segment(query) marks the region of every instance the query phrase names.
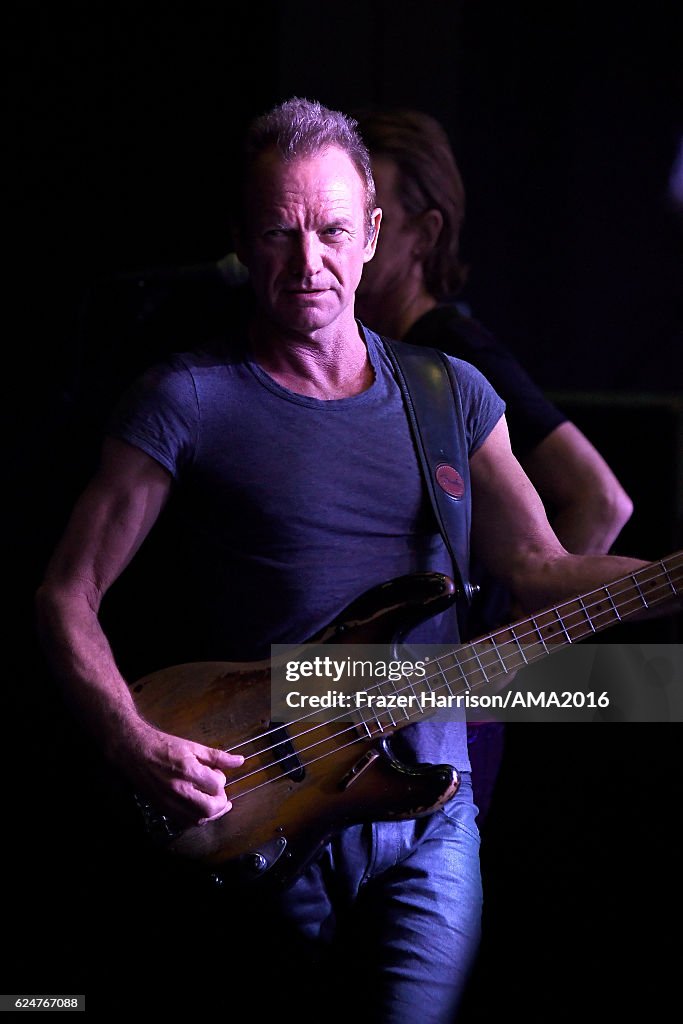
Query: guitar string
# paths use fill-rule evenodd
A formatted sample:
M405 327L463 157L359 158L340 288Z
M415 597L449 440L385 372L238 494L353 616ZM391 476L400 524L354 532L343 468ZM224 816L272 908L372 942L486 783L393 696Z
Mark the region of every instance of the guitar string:
M383 736L391 736L392 726L382 727L377 719L379 731L374 737L365 737L357 733L358 725L353 724L296 751L300 763L296 766L303 769L340 751L357 744L367 745L370 739L379 739ZM291 773L291 769L237 793L230 792L231 802L248 795L271 783L278 782L288 777ZM292 758L290 753L289 757L283 757L254 769L245 776L241 776L227 785L226 789L231 790L231 787L248 778L256 776ZM311 757L307 760L301 760L299 756L322 745L344 737L347 733L356 733L346 742L339 742L332 749ZM433 692L438 693L440 689L451 691L448 684L435 687ZM332 724L344 716L339 716L320 724L320 726ZM418 721L424 718L424 712L413 717L413 721ZM485 681L473 684L473 690L485 685ZM586 631L580 639L592 635L591 631ZM292 739L301 738L297 733ZM258 751L254 756L258 756L262 752ZM408 724L406 720L402 725Z
M574 608L562 618L568 621L570 616L578 616L580 626L587 619L591 619L589 612L594 608L599 608L600 604L609 599L612 604L625 594L629 594L629 603L636 602L636 607L629 611L622 611L625 618L648 606L640 590L640 586L634 578L659 563L652 563L633 573L580 596L573 597L551 609L543 609L531 616L502 626L494 633L465 642L438 658L432 659L437 666L437 672L425 678L424 682L428 682L443 673L438 661L454 656L460 669L477 659L475 645L489 642L497 657L499 648L507 646L519 649L527 637L535 637L534 644L543 643L539 636L540 631L538 623L546 616L580 602L580 608ZM659 603L671 593L677 595L678 591L672 590L673 584L666 567L656 576L642 582L658 585L648 595L653 604ZM290 727L311 718L316 717L317 712L313 711L306 715L282 723L255 736L247 739L225 750L234 753L244 746L279 733L283 727ZM615 616L614 624L620 620L619 612L613 607L597 614ZM611 595L608 594L608 589L628 581L630 586ZM515 627L533 624L532 629L525 633L515 634ZM256 753L261 754L277 747L286 741L280 740L269 747L263 748ZM599 600L588 605L584 603L583 598L589 598L597 594L602 594ZM475 651L474 657L458 660L457 654L465 654L470 649ZM511 633L512 637L496 645L495 638ZM383 680L368 690L387 684L388 680ZM681 558L683 567L683 554L670 556L671 563L677 557ZM663 590L664 594L657 598L653 596L659 590ZM611 623L597 627L596 633L600 631ZM541 628L546 628L550 623L541 622ZM633 586L638 592L637 596L632 593ZM575 624L568 624L570 630L575 628ZM672 565L671 569L675 572L678 567ZM584 639L587 633L576 639ZM515 671L524 665L517 665ZM658 584L659 580L665 580L662 584Z
M474 656L458 662L459 669L477 659L476 644L489 643L498 658L498 650L504 646L520 647L522 642L528 637L536 637L535 644L539 643L543 644L543 639L538 639L542 629L546 629L550 624L546 622L542 622L544 615L548 615L581 601L580 608L574 608L563 616L568 623L568 615L578 615L582 626L586 617L590 619L589 611L600 606L601 601L609 599L613 607L597 614L615 615L614 624L620 620L620 614L613 606L613 599L619 599L625 594L630 594L629 602L636 601L636 607L629 611L623 611L624 617L628 617L647 605L638 585L634 578L656 563L651 563L628 576L582 595L570 598L553 608L545 608L516 622L499 627L497 632L466 641L450 651L432 660L436 664L444 658L464 653L469 649L474 650ZM671 593L677 595L679 591L673 590L673 583L666 567L663 572L659 572L658 576L643 582L652 584L660 580L666 581L652 591L648 595L653 604L658 603ZM247 739L228 749L230 754L236 752L243 746L281 731L284 726L292 726L316 716L316 711L273 727ZM632 587L636 588L638 595L632 594L631 587L609 595L607 589L618 585L629 581ZM584 603L583 598L589 598L604 591L604 596L598 601L588 605ZM533 624L531 629L526 633L518 634L514 632L516 626L525 626ZM512 632L512 639L507 639L501 644L496 644L496 638ZM433 676L428 676L423 682L427 682L441 674L440 665ZM664 597L652 597L656 590L664 590ZM590 632L599 632L609 625L608 623L595 629ZM280 745L282 740L272 744L273 748ZM568 629L575 629L575 624L568 624ZM378 686L384 685L388 680L383 680ZM577 639L585 640L585 634ZM270 748L265 748L259 753L263 753ZM516 666L514 671L524 666ZM676 556L670 556L672 561Z
M297 733L292 736L273 744L269 747L264 747L256 750L254 753L247 755L244 761L261 756L271 750L276 749L292 739L300 739L308 733L306 732L313 732L320 728L323 725L328 725L334 722L347 717L343 713L332 718L325 719L324 722L320 722L318 723L310 729ZM513 639L505 641L505 645L513 648L513 652L516 653L519 646L519 641L525 638L525 636L533 636L537 635L535 630L521 636L513 637ZM539 650L535 655L530 651L528 652L532 654L532 660L537 660L541 657L544 657L548 653L553 653L546 651L545 647L541 641L537 639L534 644L535 646L544 648L542 652ZM283 726L290 727L299 724L299 723L316 715L315 711L310 714L283 724L277 728L281 730ZM474 662L473 658L467 659L464 661L458 661L456 657L456 662L458 670L463 680L466 676L466 673L462 671L462 667L469 662ZM249 743L254 743L275 731L275 730L269 731L271 732L258 735L239 744L239 746L243 746ZM483 667L484 680L474 685L477 687L484 685L488 682L485 669L487 668L491 669L493 665L497 665L497 661L495 661ZM423 680L424 684L444 674L442 670L439 667L439 671ZM580 641L591 634L594 631L591 629L579 635L577 635L574 642ZM274 761L269 764L268 767L272 767L283 761L290 759L292 755L290 753L279 760L281 761ZM232 785L243 780L255 772L251 772L241 776L231 782ZM383 680L374 686L368 688L368 692L373 689L377 689L385 685L389 681ZM615 613L609 609L598 614L610 616L610 620ZM508 671L516 671L524 667L524 661L519 664L514 666L514 668ZM502 672L498 669L494 674L492 671L492 678L508 673ZM631 597L630 602L637 601L638 607L642 606L639 598ZM654 604L663 599L659 598L654 599L652 592L649 595ZM331 741L334 737L324 737L326 739L317 741L318 743ZM441 657L442 659L435 659L436 662L443 659L443 657L449 657L457 653L457 651ZM473 645L476 641L463 645L464 650ZM442 688L441 685L436 689L449 688L449 682L447 681ZM411 684L405 687L403 691L399 690L399 693L404 692L411 689ZM632 611L624 611L624 616L627 617L634 612ZM580 615L580 625L584 626L583 616ZM367 726L367 720L362 720L359 724ZM232 751L238 749L238 745L229 749ZM658 589L663 589L668 593L668 587L663 587ZM603 626L599 626L598 631L606 627ZM378 721L377 716L375 716L373 720ZM353 725L351 728L357 728L357 725ZM302 752L305 750L311 748L302 748ZM263 770L259 768L254 770L256 771ZM406 716L409 721L411 716ZM416 716L416 720L418 720L420 716ZM621 594L626 593L626 591L622 591ZM479 666L481 666L481 661L479 660ZM455 682L457 680L451 680L451 682ZM465 687L465 689L471 688L473 687ZM575 628L573 625L569 628ZM491 652L482 652L486 654ZM524 655L522 653L522 657L524 660ZM466 692L463 689L461 693ZM571 614L579 614L578 612ZM559 646L567 646L563 644ZM425 715L423 711L421 715ZM364 743L366 738L363 738ZM400 724L406 724L405 722ZM505 630L500 631L504 632Z
M368 725L366 720L347 726L336 733L317 740L308 746L296 751L297 756L304 753L324 744L330 743L344 736L350 732L356 733L356 735L346 743L338 744L333 749L311 758L304 762L299 761L298 767L304 768L313 763L357 743L367 744L369 738L379 739L381 735L390 735L389 730L395 729L396 723L390 725L382 726L379 718L375 716L371 724L376 724L379 731L374 737L370 736L366 737L358 735L356 731L360 725ZM293 755L289 755L261 766L246 774L232 780L226 788L231 788L248 779L259 774L267 769L271 769L281 763L290 760ZM230 794L231 801L247 795L255 791L272 782L276 782L291 775L291 768L288 772L283 772L279 775L265 780L257 785L238 793ZM315 732L319 727L332 725L341 719L346 719L345 715L341 714L317 724L311 729L287 738L291 742L292 739L300 739L309 732ZM476 682L471 686L467 686L459 692L462 694L470 689L477 689L485 685L490 680L486 679ZM247 756L245 760L260 756L269 750L283 744L279 743L270 748L265 748ZM576 637L573 642L577 642L592 634L593 629L588 629ZM655 597L651 591L648 596L653 604L661 603L662 597ZM440 689L448 689L450 692L450 683L446 683L435 688L432 692L438 693ZM544 656L548 653L544 650L542 654L540 652L531 658L533 662ZM642 607L642 598L630 598L629 603L635 601L638 603L638 607ZM414 720L417 721L424 717L424 710L421 713L414 716ZM672 592L669 585L658 588L664 590L668 593ZM507 674L498 669L497 673L492 673L492 678L503 674ZM604 615L607 614L613 616L614 612L610 610L598 614ZM626 617L634 613L632 611L623 611L623 615ZM401 726L408 724L411 716L407 716L407 721L401 722ZM301 719L291 723L286 723L286 725L298 724ZM537 646L541 647L543 646L540 641L536 641ZM523 668L525 663L521 663L517 668ZM410 690L412 686L406 686L404 690ZM515 641L506 642L516 646ZM603 626L598 626L598 630L604 628ZM388 681L383 681L383 683L377 685L383 685ZM254 740L261 738L256 736ZM398 693L404 692L399 689ZM435 678L436 674L430 678ZM486 666L490 669L491 665Z

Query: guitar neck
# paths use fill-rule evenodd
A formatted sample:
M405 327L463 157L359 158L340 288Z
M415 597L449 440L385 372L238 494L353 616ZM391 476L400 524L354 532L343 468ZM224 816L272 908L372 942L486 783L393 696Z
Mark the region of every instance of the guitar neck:
M632 573L500 628L490 634L459 645L451 651L429 660L427 677L401 684L401 693L415 698L401 716L372 715L372 725L380 732L395 731L432 715L446 704L441 698L456 698L495 682L567 646L578 643L623 621L673 601L683 593L683 550L651 563ZM383 685L380 692L387 695L389 690ZM369 720L363 716L363 724L367 726Z
M564 647L581 641L637 615L670 601L683 593L683 552L677 552L660 561L651 563L641 569L543 611L517 621L459 647L445 657L450 659L467 690L520 669Z

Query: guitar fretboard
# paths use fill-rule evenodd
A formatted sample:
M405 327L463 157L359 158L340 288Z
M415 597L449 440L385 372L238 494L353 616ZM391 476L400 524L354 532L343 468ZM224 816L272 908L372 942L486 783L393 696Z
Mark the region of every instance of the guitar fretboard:
M381 711L366 709L358 711L358 726L370 736L397 730L420 719L429 717L443 706L442 696L456 698L499 681L503 676L516 672L566 646L574 644L677 597L683 593L683 552L678 552L603 586L505 626L488 635L463 644L429 662L429 670L425 677L395 682L383 681L370 688L375 695L392 699L393 706ZM398 707L400 697L409 698Z

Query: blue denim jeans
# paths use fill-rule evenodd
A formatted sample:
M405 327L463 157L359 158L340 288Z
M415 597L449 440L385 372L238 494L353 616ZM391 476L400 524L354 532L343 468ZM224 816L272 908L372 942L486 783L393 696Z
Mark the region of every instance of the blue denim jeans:
M424 818L398 822L377 822L348 828L326 846L322 854L282 896L280 908L297 938L286 952L301 969L289 974L289 991L297 991L297 1013L305 990L312 998L311 1020L342 1020L380 1024L453 1024L479 944L482 901L478 832L469 773L462 773L458 793L444 808Z

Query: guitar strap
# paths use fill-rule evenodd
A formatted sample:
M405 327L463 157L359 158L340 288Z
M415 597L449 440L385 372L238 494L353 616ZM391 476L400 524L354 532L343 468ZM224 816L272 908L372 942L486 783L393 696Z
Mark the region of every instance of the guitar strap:
M469 457L459 384L447 357L439 350L425 346L418 346L384 338L385 347L393 364L403 396L426 486L439 528L451 558L461 614L465 612L476 589L469 582L469 547L471 512Z

